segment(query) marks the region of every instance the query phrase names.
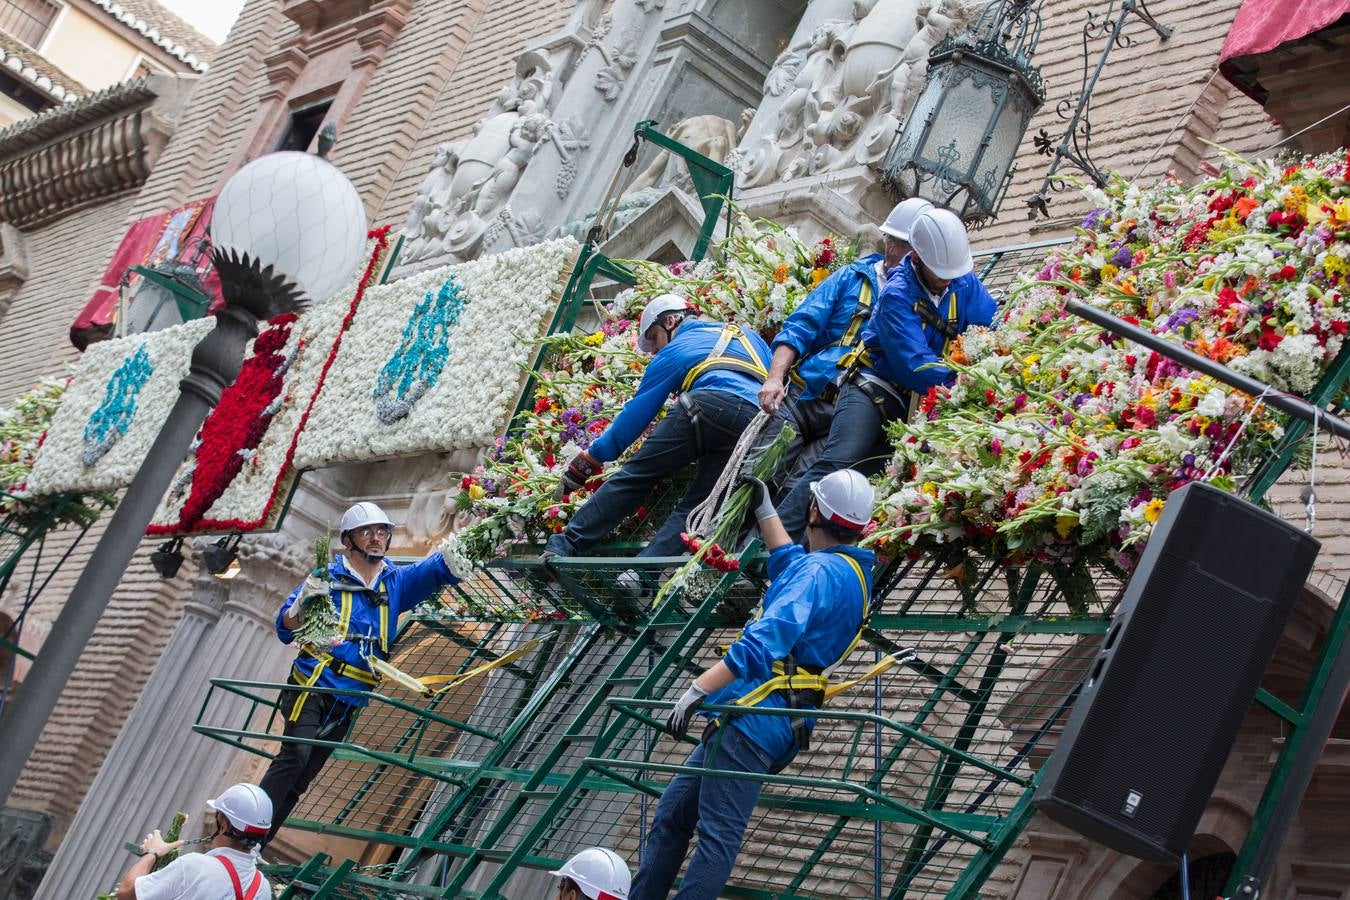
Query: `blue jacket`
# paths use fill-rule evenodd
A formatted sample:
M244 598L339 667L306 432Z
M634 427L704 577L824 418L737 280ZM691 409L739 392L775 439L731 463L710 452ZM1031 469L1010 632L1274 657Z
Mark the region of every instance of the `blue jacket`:
M826 667L836 664L862 626L864 595L855 569L842 557L846 555L859 562L870 593L874 553L868 549L841 545L822 551L808 553L798 544L788 544L771 550L767 565L771 583L761 603L762 612L746 626L740 637L729 648L723 659L737 679L707 698L706 703L731 704L773 677L772 665L792 652L798 665ZM783 760L793 745L790 717L743 715L734 717L731 722L774 760ZM786 707L786 702L779 693L772 693L756 706ZM814 719L807 719L808 728L814 726Z
M670 396L678 391L688 372L710 354L719 339L724 324L690 318L685 320L676 330L671 341L653 356L645 370L637 391L606 429L591 445L589 452L600 463L616 460L650 424ZM714 369L703 374L694 381L689 390L709 390L733 394L757 406L760 383L747 374L734 371ZM768 347L760 336L752 331L742 330L759 357L758 361L766 370L771 359ZM743 360L749 358L738 341L733 340L727 346L725 353Z
M344 593L350 592L352 600L347 640L329 650L334 659L369 672L362 650L388 660L390 653L381 650L381 601L388 601L386 646L391 646L397 634L399 616L430 598L442 587L458 583L438 551L422 560L409 565L397 566L386 560L373 588L368 588L346 568L344 556L338 555L327 567L331 583L330 598L340 615ZM356 679L339 674L326 667L320 674L316 686L368 691L371 686ZM282 605L276 619L276 632L283 643L292 643L295 633L283 626L282 619L298 597L301 588L297 587ZM295 660L295 668L307 679L318 662L307 654L302 654ZM337 700L355 706L366 706L366 697L335 695Z
M796 373L805 382L800 397L803 401L813 399L839 375L838 361L850 348L835 345L844 335L853 317L864 284L870 284L873 305L881 292L875 264L884 258L880 253L861 258L833 273L811 292L785 321L772 346L775 351L780 345L792 347L797 353Z
M871 318L862 331L871 364L861 369L913 392L924 393L929 388L949 381L954 375L944 364L920 370L920 366L942 362L943 336L937 329L924 324L914 306L919 302L932 304L928 294L920 282L911 257L907 257L901 264L889 272L886 284L874 306ZM937 311L943 320L947 319L949 298L954 292L957 304L957 327L961 332L974 325L990 326L997 309L995 301L973 272L953 280L943 294Z

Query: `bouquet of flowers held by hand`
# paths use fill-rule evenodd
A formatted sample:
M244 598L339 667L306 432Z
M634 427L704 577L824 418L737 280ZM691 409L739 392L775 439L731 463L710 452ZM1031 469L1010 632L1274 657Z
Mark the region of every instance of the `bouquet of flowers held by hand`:
M294 631L295 641L302 646L310 646L324 651L346 639L332 601L330 592L332 585L329 579L328 568L330 561L331 534L326 532L316 537L314 548L315 556L315 566L303 583L294 603L300 607L300 621Z
M1350 314L1350 187L1345 156L1337 153L1285 167L1228 156L1226 167L1194 188L1170 181L1145 189L1117 180L1094 195L1097 205L1067 247L1054 251L1041 270L1019 284L991 330L975 329L963 335L952 357L955 382L928 391L916 422L894 428L895 452L879 491L878 527L867 540L887 553L962 547L999 559L1103 562L1130 569L1171 491L1203 477L1229 490L1282 438L1282 419L1266 405L1068 314L1064 298L1075 297L1287 392L1308 393L1343 351Z

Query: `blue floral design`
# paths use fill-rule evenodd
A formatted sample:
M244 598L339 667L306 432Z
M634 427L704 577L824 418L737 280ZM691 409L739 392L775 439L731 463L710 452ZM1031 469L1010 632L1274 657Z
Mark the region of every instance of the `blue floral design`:
M135 353L126 358L114 372L107 383L103 400L90 416L83 434L84 450L81 458L84 466L93 467L127 431L135 415L140 391L154 370L146 346L142 344Z
M466 305L464 288L452 274L437 292L428 292L416 306L405 324L399 346L382 368L371 396L375 397L377 417L382 424L390 424L407 415L421 396L434 387L450 355L450 332L457 325Z

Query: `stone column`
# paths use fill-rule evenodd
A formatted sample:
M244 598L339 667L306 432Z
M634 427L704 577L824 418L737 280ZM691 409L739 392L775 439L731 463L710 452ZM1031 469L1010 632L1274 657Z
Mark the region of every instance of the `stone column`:
M275 638L274 617L281 599L300 582L306 564L297 542L270 535L245 539L240 548L241 574L227 582L202 573L193 582L193 595L150 678L86 796L36 895L44 900L90 897L112 886L133 860L122 848L123 841L136 840L152 829L166 827L177 810L192 816L185 836L198 836L205 817L205 800L256 767L242 751L192 732L211 677L282 681L294 652ZM241 723L248 704L242 697L214 697L209 720L217 724ZM254 714L258 728L266 722Z

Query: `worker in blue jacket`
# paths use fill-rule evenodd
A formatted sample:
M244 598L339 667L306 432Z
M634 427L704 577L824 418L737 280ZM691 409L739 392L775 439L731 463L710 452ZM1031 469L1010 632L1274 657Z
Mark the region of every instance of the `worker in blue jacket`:
M795 485L794 466L803 471L815 462L834 416L840 359L857 344L887 275L910 252L910 230L917 215L933 205L923 198L908 198L895 206L879 229L883 237L883 252L864 256L826 278L790 314L772 343L773 355L768 376L758 395L761 409L775 414L786 401L798 435L786 453L784 491Z
M856 471L842 469L809 486L812 498L808 519L809 552L791 541L770 501L768 489L755 479L746 479L758 488L757 520L770 552L767 566L771 582L758 611L720 661L697 677L675 704L666 722L667 731L678 738L684 737L696 712L705 704L803 709L819 709L824 698L824 672L851 652L870 614L872 551L855 546L871 518L875 495L866 478ZM628 900L656 900L668 895L696 830L699 838L675 900L715 900L729 878L762 783L754 780L681 774L674 777L660 798ZM711 724L685 765L689 767L759 774L779 772L808 744L814 718L778 715L728 715L707 713Z
M325 649L302 645L287 682L295 687L282 692L279 709L286 719L282 746L259 784L272 801L274 812L266 841L270 841L335 748L284 740L290 738L340 742L356 710L368 704L365 696L307 692L303 688L318 687L367 692L375 688L380 680L372 671L368 658L389 659L401 615L436 595L442 587L457 583L464 573L455 573L439 550L413 565L395 566L385 558L394 525L377 504L365 500L350 507L340 520L339 539L347 553L337 555L328 567L329 595L345 639ZM276 616L276 631L282 643L292 643L303 616L299 601L304 585L291 593Z
M577 510L563 532L549 537L544 556L577 556L605 539L622 520L640 506L652 487L696 461L699 467L681 499L640 555L647 556L675 556L685 551L680 535L689 512L710 493L745 428L756 414L758 393L767 373L768 347L759 335L736 326L699 320L679 295L658 296L645 307L639 321L638 350L653 354L636 392L601 435L571 461L562 479L562 490L573 491L589 483L606 463L617 459L651 423L673 393L680 400L656 426L638 451Z
M943 363L957 337L970 326L991 326L997 304L974 272L968 237L960 219L948 210L932 206L917 215L910 229L911 253L891 271L857 343L839 358L839 385L833 420L819 458L804 472L782 503L782 522L796 541L803 539L810 482L842 468L855 468L867 474L878 472L892 453L884 426L907 415L911 395L951 380L954 374Z

